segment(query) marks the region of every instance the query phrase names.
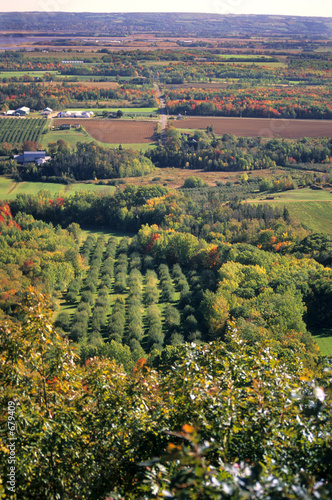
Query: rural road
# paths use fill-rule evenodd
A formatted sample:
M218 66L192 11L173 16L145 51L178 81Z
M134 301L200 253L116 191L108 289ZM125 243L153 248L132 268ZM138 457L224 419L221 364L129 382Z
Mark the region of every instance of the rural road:
M160 89L157 83L154 83L158 95L159 103L160 118L162 131L162 143L165 144L166 136L167 117L166 112L166 108L165 101L162 97L161 99L161 94Z

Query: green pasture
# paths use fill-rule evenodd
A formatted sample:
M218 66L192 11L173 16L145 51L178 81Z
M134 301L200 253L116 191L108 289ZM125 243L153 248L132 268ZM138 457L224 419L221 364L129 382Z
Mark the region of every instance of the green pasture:
M78 142L87 143L93 142L98 142L82 128L79 130L74 129L66 130L53 130L49 129L47 133L42 135L41 142L41 147L46 148L50 142L57 142L58 140L62 140L68 142L71 147L74 148Z
M258 61L259 61L263 58L259 55L251 54L220 54L219 57L223 59L254 59ZM267 56L262 56L266 59L272 59L271 57Z
M312 332L312 333L321 351L321 354L325 356L332 356L332 328L325 328L317 332L318 331Z
M284 204L288 209L291 215L300 221L306 229L316 232L320 232L332 234L332 201L308 201L304 202L289 202Z
M148 67L153 66L171 66L179 62L180 61L170 61L168 60L164 61L142 60L141 61L137 61L141 64Z
M268 193L260 194L258 199L248 200L253 203L269 203L267 204L281 203L286 206L289 211L291 216L297 219L303 224L306 229L316 232L320 232L332 234L332 193L326 190L318 191L308 188L293 190L280 193ZM271 196L272 200L262 199Z
M268 194L264 193L264 198L267 194L267 196L274 196L274 202L297 201L332 201L332 192L325 190L315 190L308 188L304 188L302 189L298 189L286 191L278 193L274 193Z
M114 82L119 80L121 81L125 81L125 82L129 81L134 77L125 77L121 76L118 78L115 76L105 76L100 74L86 75L72 75L68 74L64 75L58 72L57 79L70 79L75 82L80 81L85 82L89 81L100 82Z
M0 78L22 77L25 75L28 75L34 77L41 77L46 73L51 74L49 75L55 76L59 75L58 71L51 71L44 70L40 71L1 71L0 74Z
M18 194L28 194L35 195L41 190L49 191L52 197L61 196L66 196L81 191L87 192L88 191L92 191L96 193L111 194L115 192L115 187L102 185L82 183L78 183L66 185L57 183L33 182L18 182L0 176L0 200L10 200L15 199Z
M108 82L106 81L114 82L118 80L123 81L129 81L134 77L122 77L118 78L114 76L92 75L74 75L66 74L64 75L57 71L49 71L47 70L35 71L0 71L0 79L5 78L9 78L13 77L22 78L25 74L34 78L41 77L46 73L50 74L54 79L54 81L60 80L87 81L97 81Z

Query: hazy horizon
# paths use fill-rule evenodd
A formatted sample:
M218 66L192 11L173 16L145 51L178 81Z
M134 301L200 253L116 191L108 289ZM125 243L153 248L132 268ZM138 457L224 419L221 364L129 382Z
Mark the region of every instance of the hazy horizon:
M16 0L14 10L12 4L9 3L1 8L1 13L36 12L101 13L185 13L194 14L198 13L207 14L264 15L274 15L310 17L332 17L332 4L331 0L318 0L314 3L300 0L281 0L268 4L263 0L209 0L203 4L197 0L169 0L165 5L161 5L156 11L154 0L141 0L138 7L137 2L132 0L124 0L120 3L110 2L107 0L95 0L93 3L88 0Z

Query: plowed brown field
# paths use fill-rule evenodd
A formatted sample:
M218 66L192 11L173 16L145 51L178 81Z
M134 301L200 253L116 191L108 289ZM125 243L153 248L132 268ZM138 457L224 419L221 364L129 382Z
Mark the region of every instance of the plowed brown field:
M294 139L304 137L332 137L332 121L324 120L299 120L252 118L207 117L189 117L182 120L175 120L172 122L176 128L185 129L206 129L206 127L212 125L215 134L221 134L230 133L239 136L254 136L290 138Z
M62 124L79 124L95 139L101 142L113 144L129 144L150 143L154 141L154 135L156 124L156 122L148 121L111 120L93 119L58 119L54 120L54 125L59 126Z

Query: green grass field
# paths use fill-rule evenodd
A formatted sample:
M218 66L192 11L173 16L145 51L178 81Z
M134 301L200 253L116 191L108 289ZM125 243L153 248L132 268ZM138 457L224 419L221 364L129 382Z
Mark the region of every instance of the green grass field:
M254 59L258 61L263 57L268 60L272 58L269 56L263 56L252 54L220 54L219 58L220 57L222 59Z
M306 229L316 232L320 232L332 234L332 201L307 201L305 202L289 202L285 203L291 215L299 220L303 224Z
M49 130L46 134L42 134L40 143L43 148L47 147L49 143L53 142L57 142L58 140L62 140L68 142L73 149L76 146L77 142L88 143L95 141L92 136L87 133L84 129L79 130L73 129L68 130ZM109 146L106 143L105 146ZM103 145L105 144L99 143Z
M332 201L332 193L326 190L313 190L309 188L305 188L301 189L298 189L276 193L271 194L274 198L274 202L297 201Z
M19 78L25 76L23 75L28 75L32 77L41 77L46 73L48 73L55 77L55 76L59 75L58 71L48 71L44 70L46 71L4 71L0 72L0 78L6 78L17 77Z
M322 355L327 356L332 356L332 328L325 328L327 329L322 329L319 333L317 332L313 332L314 339L315 339L321 351Z
M93 80L97 81L102 80L103 82L108 81L112 82L117 81L117 77L107 76L103 77L102 75L63 75L57 71L50 71L45 70L41 71L0 71L0 79L5 78L10 78L14 77L21 78L25 75L28 75L34 78L42 77L46 73L51 74L55 81L69 80L80 81L88 81ZM120 81L130 81L132 77L119 77Z
M301 189L271 194L274 198L273 200L266 200L261 198L259 200L251 200L253 203L262 202L270 204L281 203L287 207L291 215L300 221L306 229L316 232L320 232L332 234L332 194L328 191L323 190L321 191L311 190L310 188ZM264 198L268 195L265 193Z
M10 200L15 199L18 194L36 194L41 190L46 190L50 192L52 197L69 195L79 191L92 191L97 193L112 194L115 190L115 186L108 186L92 184L80 183L66 185L62 184L54 183L30 182L23 182L17 183L14 181L0 176L0 200Z

